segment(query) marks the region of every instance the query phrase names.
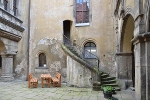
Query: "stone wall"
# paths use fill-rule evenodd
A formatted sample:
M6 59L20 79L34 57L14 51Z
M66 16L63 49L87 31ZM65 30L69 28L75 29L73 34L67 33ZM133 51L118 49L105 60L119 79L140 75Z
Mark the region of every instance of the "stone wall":
M81 87L92 87L92 85L93 81L96 76L97 75L93 75L95 74L90 70L73 59L69 56L67 56L67 84L68 86Z

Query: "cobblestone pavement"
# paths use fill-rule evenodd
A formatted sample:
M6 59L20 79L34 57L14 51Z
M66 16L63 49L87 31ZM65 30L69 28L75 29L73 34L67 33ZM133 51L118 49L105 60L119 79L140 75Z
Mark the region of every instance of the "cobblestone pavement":
M41 86L41 83L38 84L38 88L28 88L27 85L28 85L27 81L16 81L16 80L12 82L0 82L0 100L108 100L104 98L102 91L92 91L92 89L90 88L82 88L68 87L64 85L61 86L63 87L52 87L52 85L49 89L46 85L43 89ZM117 92L118 93L112 96L119 99L117 100L135 100L134 97L134 92L129 90L125 90Z

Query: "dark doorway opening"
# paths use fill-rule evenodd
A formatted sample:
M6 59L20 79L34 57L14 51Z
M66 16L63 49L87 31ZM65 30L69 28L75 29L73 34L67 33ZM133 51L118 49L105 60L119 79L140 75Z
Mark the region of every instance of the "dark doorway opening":
M68 41L66 40L70 40L70 33L71 25L71 21L67 20L66 20L64 21L63 22L63 32L64 36L63 41L64 43Z
M135 87L135 62L134 49L134 45L132 43L132 77L133 87Z
M0 70L2 67L2 58L0 54Z

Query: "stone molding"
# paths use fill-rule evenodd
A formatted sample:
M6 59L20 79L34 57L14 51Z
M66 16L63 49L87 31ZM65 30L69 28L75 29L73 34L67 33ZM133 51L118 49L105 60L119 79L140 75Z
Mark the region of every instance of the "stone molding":
M3 23L3 24L13 28L14 29L19 30L17 31L23 32L25 29L23 27L16 24L6 19L1 16L0 17L0 22Z
M22 37L18 35L8 32L5 31L0 29L0 36L11 40L18 41L16 42L20 41Z
M118 12L121 1L122 0L116 0L116 7L114 13L115 16Z
M140 34L134 37L131 41L132 43L136 44L142 42L150 41L150 32L147 34Z
M133 19L135 19L135 15L134 11L131 6L127 6L124 12L124 15L125 17L130 14L131 16L132 14Z
M116 53L116 56L130 56L134 53L129 53L120 52Z

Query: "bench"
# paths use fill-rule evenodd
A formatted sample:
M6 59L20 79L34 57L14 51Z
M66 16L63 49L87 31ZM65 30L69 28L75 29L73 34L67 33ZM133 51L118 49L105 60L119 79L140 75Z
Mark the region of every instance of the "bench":
M58 72L56 72L56 77L52 77L51 81L52 79L52 83L54 87L59 86L61 86L61 74Z
M30 73L28 76L28 88L32 87L32 86L37 88L38 83L38 79L36 78L32 78L32 74Z

